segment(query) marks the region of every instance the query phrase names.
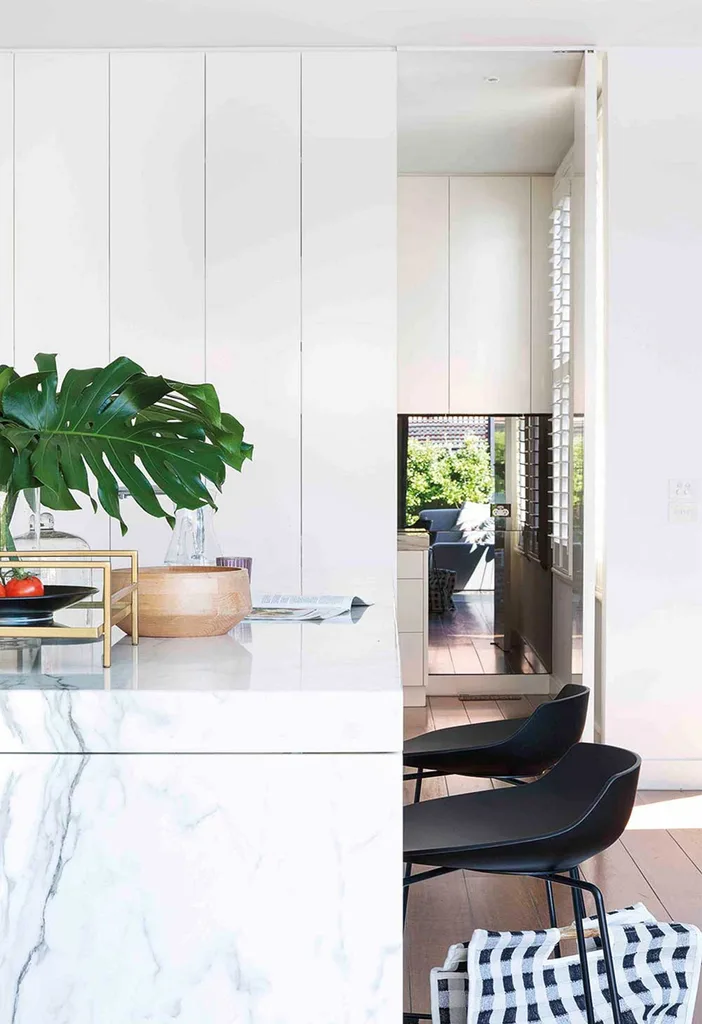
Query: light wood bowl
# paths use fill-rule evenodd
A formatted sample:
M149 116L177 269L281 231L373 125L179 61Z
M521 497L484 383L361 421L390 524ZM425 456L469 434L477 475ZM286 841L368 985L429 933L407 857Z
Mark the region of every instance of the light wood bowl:
M138 576L139 634L146 637L209 637L223 635L246 617L252 608L248 573L244 569L212 566L156 566L140 568ZM116 592L130 583L130 570L113 570L112 577L112 593ZM119 622L119 627L131 636L132 624L131 615Z

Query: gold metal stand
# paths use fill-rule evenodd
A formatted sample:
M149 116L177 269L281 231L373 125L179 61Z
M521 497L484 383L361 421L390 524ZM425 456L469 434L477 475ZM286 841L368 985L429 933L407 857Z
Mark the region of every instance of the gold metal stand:
M134 551L113 550L63 551L0 551L0 566L8 568L37 569L49 563L52 569L97 569L103 572L103 600L89 600L69 607L76 608L103 608L103 622L96 626L0 626L0 637L13 638L48 638L103 639L103 666L108 669L111 664L111 629L131 613L132 619L132 645L138 644L138 553ZM111 593L112 558L129 558L131 562L131 582L115 593Z

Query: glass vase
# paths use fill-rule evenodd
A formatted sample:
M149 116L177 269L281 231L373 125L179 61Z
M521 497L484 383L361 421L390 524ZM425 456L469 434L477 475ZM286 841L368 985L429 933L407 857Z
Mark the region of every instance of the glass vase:
M12 522L20 497L19 493L2 490L0 493L0 550L5 551L10 551L15 550L15 545L11 528Z
M209 505L195 510L181 509L176 510L176 521L164 561L166 565L215 565L217 557L222 554L216 535L213 522L213 510Z

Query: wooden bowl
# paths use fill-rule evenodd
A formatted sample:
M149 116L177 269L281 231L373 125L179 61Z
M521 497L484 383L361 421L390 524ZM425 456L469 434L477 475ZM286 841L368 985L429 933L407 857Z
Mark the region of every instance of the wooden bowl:
M140 568L138 577L139 613L139 633L146 637L211 637L225 634L248 615L252 608L248 574L245 569L213 566L156 566ZM119 569L112 572L112 593L116 592L130 583L130 571ZM119 622L119 627L131 636L132 624L130 615Z

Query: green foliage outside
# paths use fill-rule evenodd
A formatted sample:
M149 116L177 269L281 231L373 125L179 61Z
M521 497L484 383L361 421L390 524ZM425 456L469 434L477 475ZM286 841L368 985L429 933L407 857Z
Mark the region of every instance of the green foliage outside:
M574 529L582 528L581 520L583 500L584 482L584 439L582 433L578 433L573 437L572 450L572 500Z
M407 525L415 523L421 510L427 508L457 508L467 501L488 503L494 489L494 480L488 444L473 437L468 437L458 451L452 452L440 444L410 439L408 443L407 500Z
M503 474L504 474L505 458L505 435L504 430L495 432L493 444L494 450L494 461L496 465L501 465Z

